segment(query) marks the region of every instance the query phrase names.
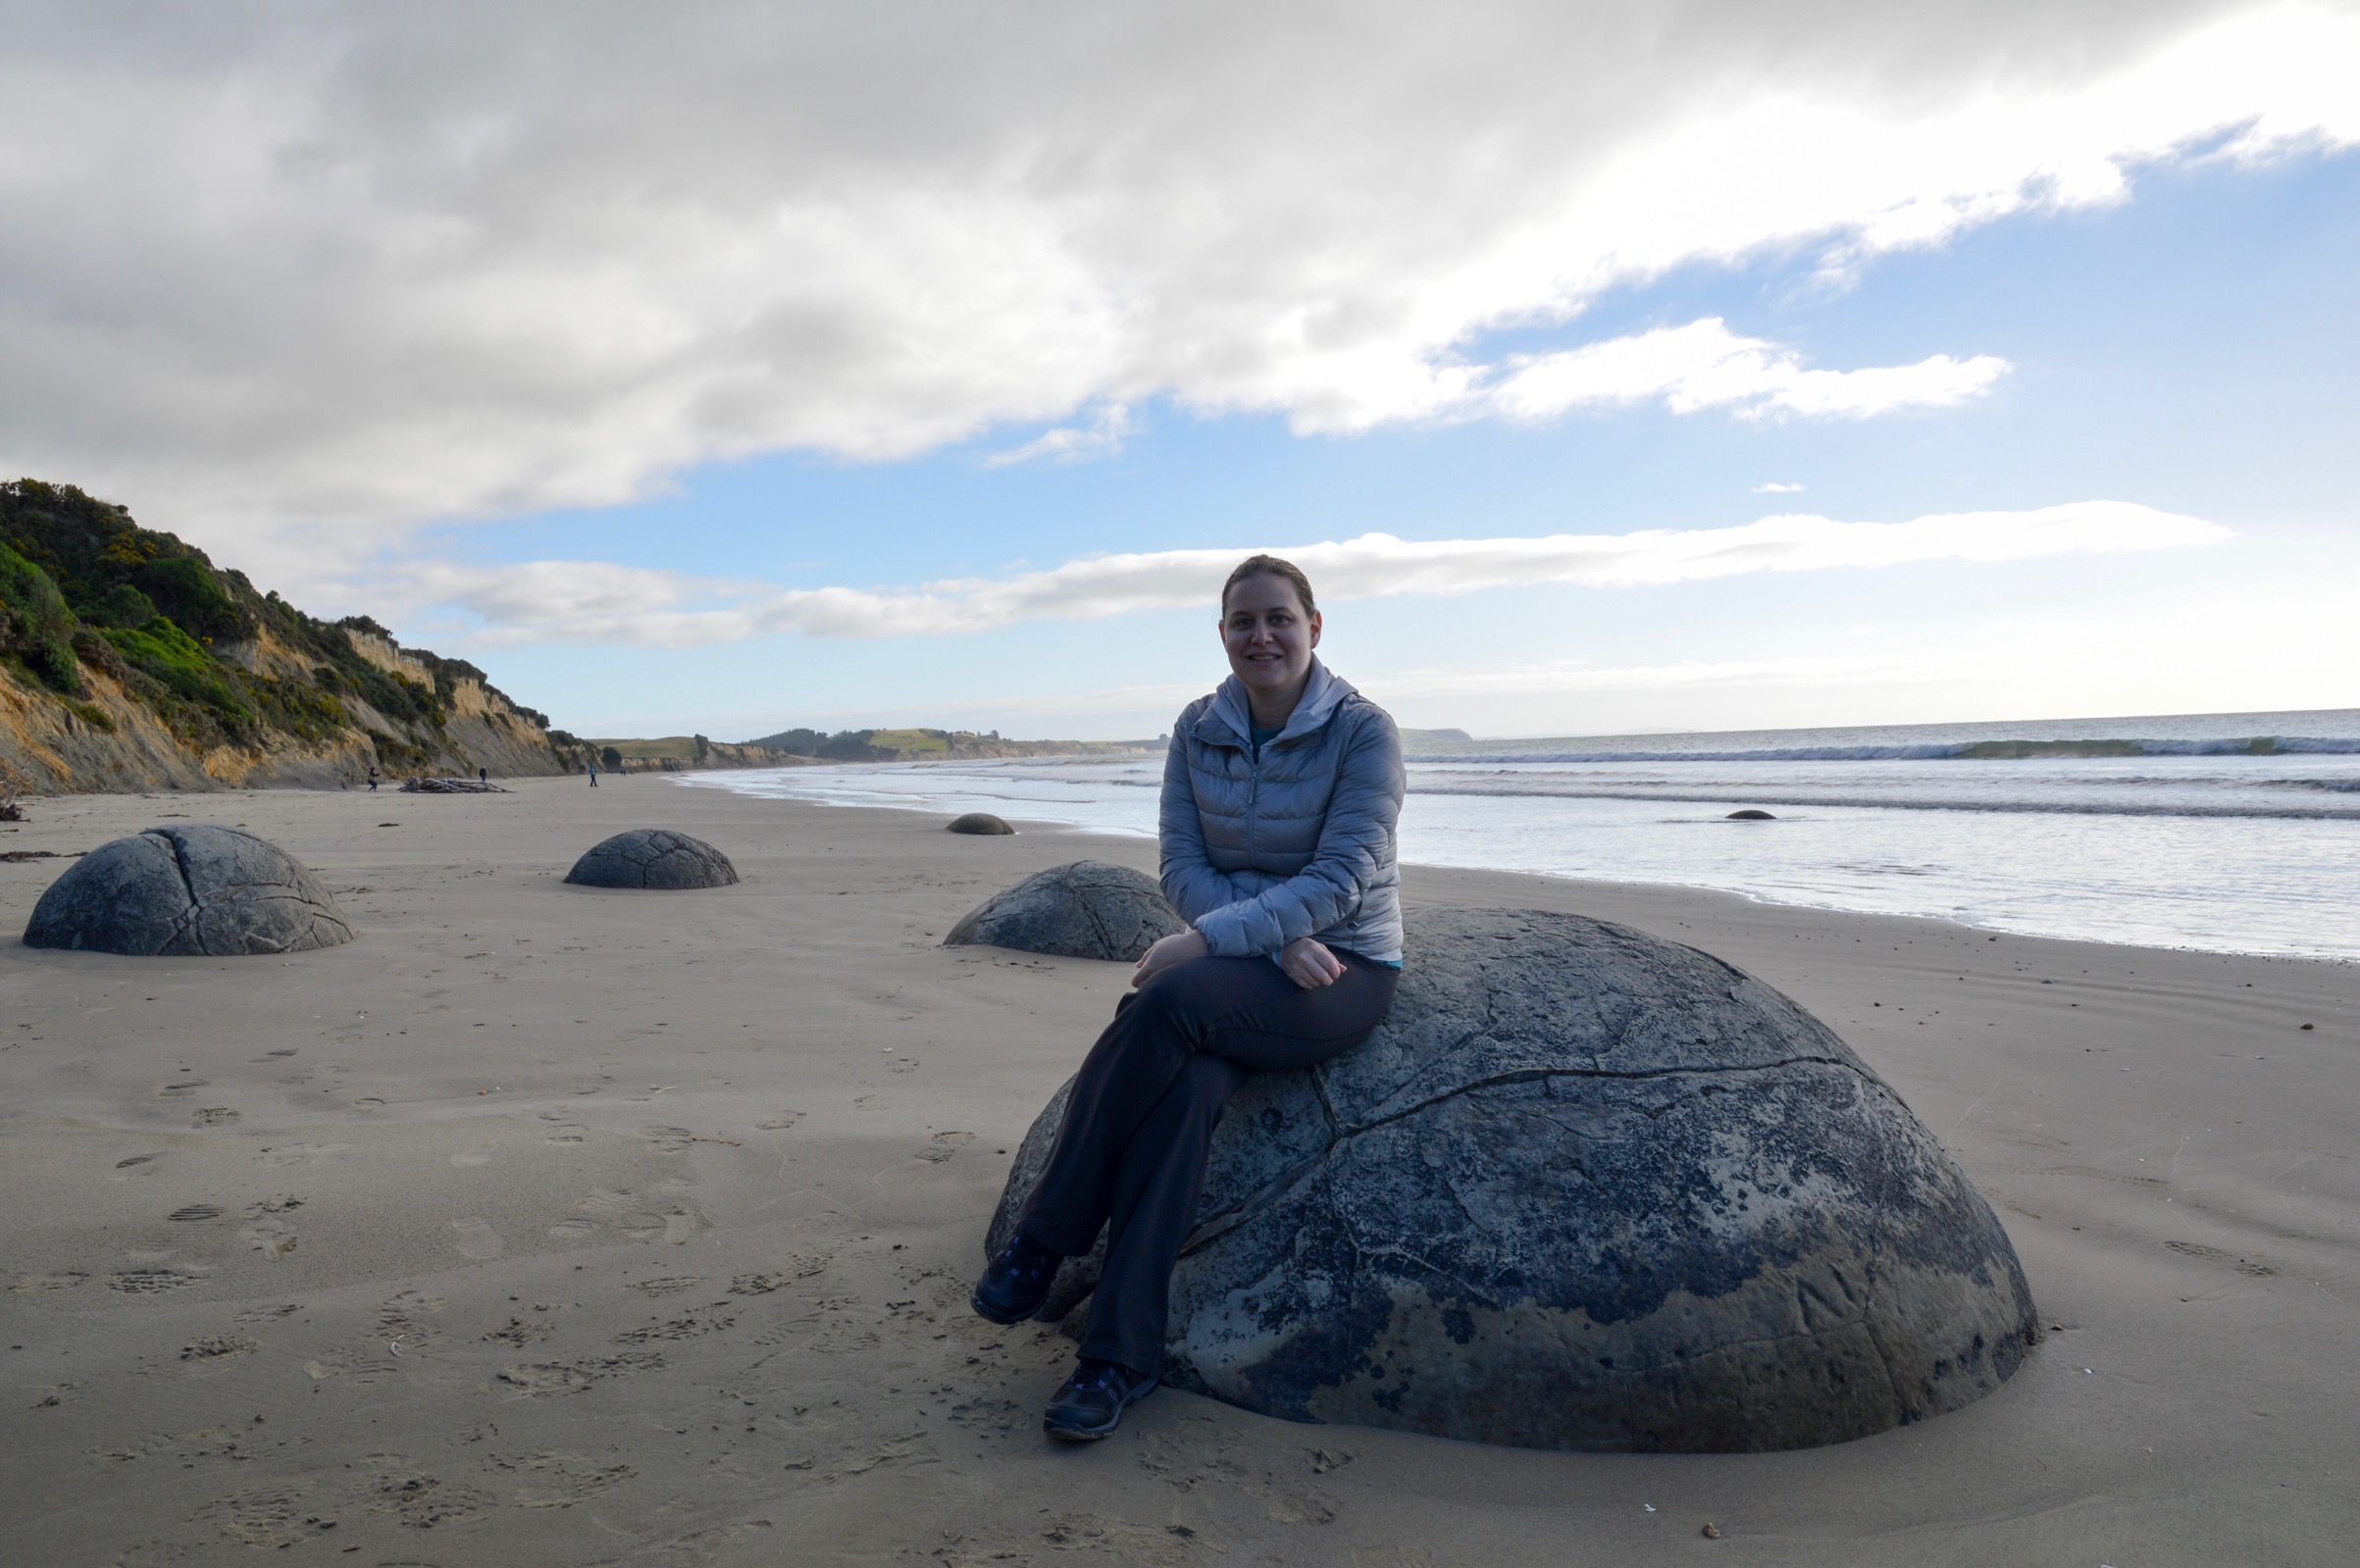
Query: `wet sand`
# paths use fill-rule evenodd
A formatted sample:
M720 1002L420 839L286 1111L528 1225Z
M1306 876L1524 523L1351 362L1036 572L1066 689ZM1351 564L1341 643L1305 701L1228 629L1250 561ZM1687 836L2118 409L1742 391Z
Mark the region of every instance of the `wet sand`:
M1128 976L1121 967L937 945L962 912L1027 872L1088 854L1153 869L1153 844L1044 829L1001 839L949 835L933 816L767 801L634 779L528 781L495 797L285 792L40 800L0 850L79 850L176 815L251 826L319 871L361 934L350 946L286 959L141 960L26 950L14 939L60 860L0 864L0 1560L22 1564L764 1564L809 1562L1457 1565L1600 1563L2333 1564L2360 1553L2360 968L1988 936L1951 925L1768 907L1718 894L1423 869L1407 876L1409 901L1544 907L1609 917L1714 951L1787 991L1834 1026L1946 1141L2009 1227L2050 1333L2013 1383L1966 1411L1832 1449L1747 1456L1589 1456L1499 1449L1350 1428L1295 1426L1160 1391L1096 1448L1049 1444L1037 1418L1072 1348L1047 1328L994 1329L963 1305L1010 1149L1096 1033ZM579 851L629 826L673 826L723 846L744 882L694 895L597 892L561 885Z

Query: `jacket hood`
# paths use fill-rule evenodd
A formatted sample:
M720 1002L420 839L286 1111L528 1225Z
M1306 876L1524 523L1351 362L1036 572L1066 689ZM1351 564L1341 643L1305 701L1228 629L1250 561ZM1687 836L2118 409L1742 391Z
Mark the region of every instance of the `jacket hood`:
M1316 730L1327 722L1344 700L1357 694L1357 688L1331 671L1314 656L1305 691L1276 739L1282 741ZM1216 722L1230 733L1239 746L1250 746L1251 709L1245 685L1233 673L1213 693L1211 702L1195 728L1202 736L1209 723Z

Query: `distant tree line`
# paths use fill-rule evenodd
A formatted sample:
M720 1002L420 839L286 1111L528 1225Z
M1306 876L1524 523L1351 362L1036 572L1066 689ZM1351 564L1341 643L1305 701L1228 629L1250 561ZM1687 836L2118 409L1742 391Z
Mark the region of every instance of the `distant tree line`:
M873 729L851 730L831 733L805 728L795 728L746 742L750 745L794 755L845 761L895 760L903 754L900 747L874 743L879 732Z

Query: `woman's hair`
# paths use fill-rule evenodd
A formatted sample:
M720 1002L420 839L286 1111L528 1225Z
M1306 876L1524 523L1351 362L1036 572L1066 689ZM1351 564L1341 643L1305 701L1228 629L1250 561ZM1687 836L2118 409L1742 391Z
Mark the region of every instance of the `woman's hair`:
M1257 576L1280 577L1291 584L1307 618L1316 613L1313 591L1306 574L1291 562L1269 554L1256 554L1241 562L1228 577L1221 593L1221 604L1224 615L1229 594L1240 582Z

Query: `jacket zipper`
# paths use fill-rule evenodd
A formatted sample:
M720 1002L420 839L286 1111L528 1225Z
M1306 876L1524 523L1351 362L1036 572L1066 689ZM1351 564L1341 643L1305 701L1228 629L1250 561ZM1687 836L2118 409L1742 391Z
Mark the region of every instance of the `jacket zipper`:
M1246 852L1247 863L1251 867L1254 862L1255 836L1258 822L1258 792L1261 769L1258 749L1254 746L1249 735L1248 753L1250 766L1250 778Z

